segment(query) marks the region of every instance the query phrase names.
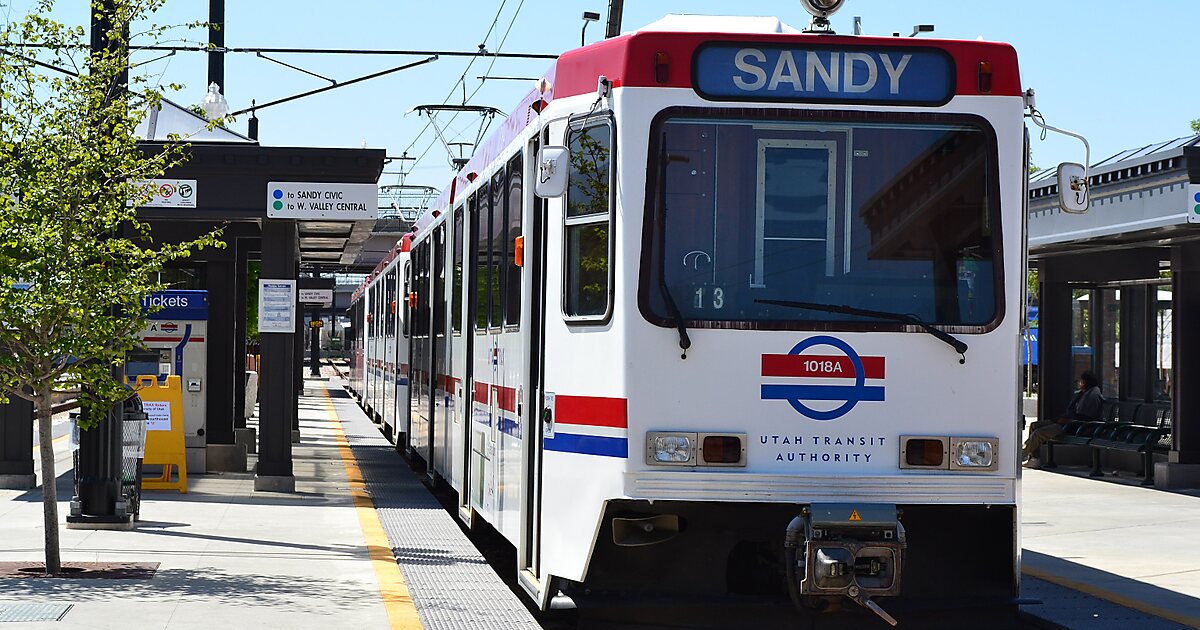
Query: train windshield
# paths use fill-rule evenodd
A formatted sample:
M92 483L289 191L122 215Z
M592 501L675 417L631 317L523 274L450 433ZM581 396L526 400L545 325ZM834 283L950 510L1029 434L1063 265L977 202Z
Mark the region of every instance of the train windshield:
M683 115L661 117L652 131L641 303L648 320L670 326L676 307L690 327L896 327L902 324L845 312L792 308L760 302L772 300L843 306L911 315L931 324L980 327L999 318L1000 253L994 133L977 118L916 114L871 118L863 114L762 112L753 117L724 118Z

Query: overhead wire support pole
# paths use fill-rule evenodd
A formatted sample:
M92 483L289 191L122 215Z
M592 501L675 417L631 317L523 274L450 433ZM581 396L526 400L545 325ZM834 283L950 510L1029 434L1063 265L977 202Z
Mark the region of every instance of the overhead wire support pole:
M620 34L623 12L623 0L609 0L608 22L607 20L605 39L616 37Z
M436 61L439 57L435 55L422 60L363 76L344 82L312 90L259 105L255 105L229 114L231 116L235 116L295 100L369 80Z

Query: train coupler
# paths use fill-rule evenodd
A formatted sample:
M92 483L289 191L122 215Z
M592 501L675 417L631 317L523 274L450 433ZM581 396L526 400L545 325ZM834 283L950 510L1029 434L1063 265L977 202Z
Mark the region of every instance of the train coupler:
M784 542L787 568L788 588L794 603L800 608L814 602L844 596L872 611L894 627L898 622L873 601L874 597L899 595L901 583L901 572L906 541L899 510L893 504L814 504L802 509L801 514L793 519L787 529Z

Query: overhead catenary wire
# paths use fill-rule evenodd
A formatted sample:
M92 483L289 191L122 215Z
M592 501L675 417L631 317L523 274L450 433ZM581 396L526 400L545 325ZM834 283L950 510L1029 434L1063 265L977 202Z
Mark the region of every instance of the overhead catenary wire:
M526 1L520 0L494 52L490 53L493 57L484 75L488 75L494 67L496 60L504 56L502 50ZM465 91L465 79L476 59L472 59L458 79L452 86L442 104L447 104L454 92L461 84ZM414 169L440 139L445 145L445 140L441 138L442 134L439 130L438 137L431 141L413 164ZM433 123L432 116L417 135L406 151L411 150ZM485 43L490 36L503 10L507 0L501 4L484 39ZM479 84L470 94L464 96L462 104L466 105L477 95L486 81L481 79ZM474 144L478 145L486 131L490 126L492 118L486 120L488 127L481 126ZM455 112L445 124L447 130L461 112ZM453 164L453 154L449 155ZM448 154L452 153L447 145ZM482 51L484 44L480 44Z

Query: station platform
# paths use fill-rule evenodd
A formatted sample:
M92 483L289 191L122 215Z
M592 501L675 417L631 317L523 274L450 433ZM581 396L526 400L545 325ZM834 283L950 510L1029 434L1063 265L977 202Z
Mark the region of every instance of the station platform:
M137 570L68 578L23 577L14 568L43 561L42 492L0 490L0 629L9 621L24 621L13 628L32 629L220 628L443 628L516 629L541 627L515 593L504 584L458 526L339 385L309 379L300 406L301 442L293 445L296 494L255 492L253 474L225 473L189 476L189 492L145 491L139 521L133 531L60 530L63 563L103 563ZM73 476L69 440L55 440L61 520L67 514Z
M140 572L49 579L17 575L12 568L43 560L41 492L0 490L0 623L21 620L20 629L151 628L353 628L506 629L571 627L531 612L349 396L335 377L308 380L300 406L301 442L293 445L296 494L255 492L253 474L226 473L191 476L188 495L160 490L143 494L142 520L133 531L60 530L64 564L87 562L140 568ZM1046 471L1025 471L1022 487L1023 611L1030 627L1084 629L1168 629L1200 626L1200 493L1171 493ZM65 418L56 418L55 442L61 520L71 492L70 446L63 429Z

